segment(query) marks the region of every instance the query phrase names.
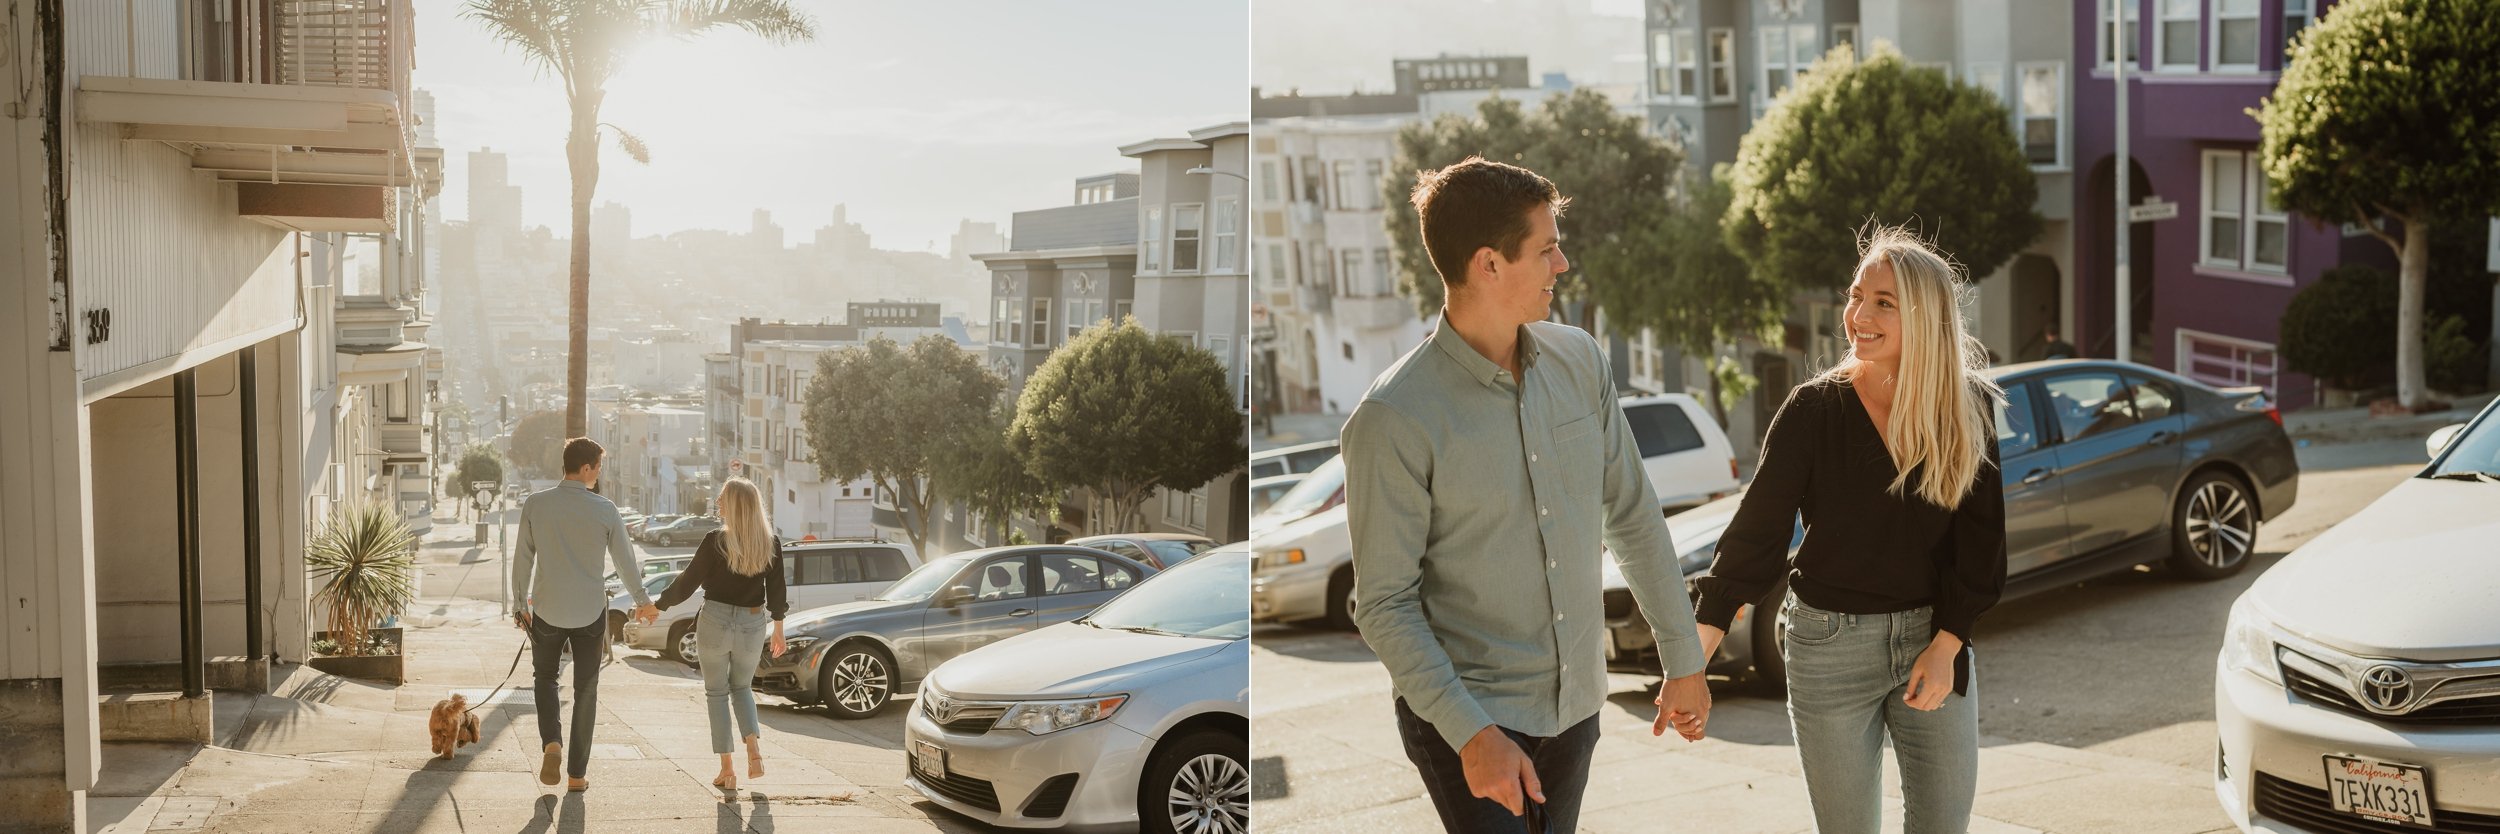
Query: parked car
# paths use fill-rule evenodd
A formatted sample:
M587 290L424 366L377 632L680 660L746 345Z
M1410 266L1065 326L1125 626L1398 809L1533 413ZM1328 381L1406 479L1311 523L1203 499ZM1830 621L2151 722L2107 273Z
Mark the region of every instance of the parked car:
M1250 485L1250 510L1254 518L1262 513L1279 498L1308 477L1309 473L1293 473L1254 479Z
M1331 458L1310 472L1280 477L1298 477L1302 479L1289 490L1274 500L1266 509L1254 514L1250 525L1255 538L1259 531L1275 528L1338 506L1344 499L1345 464L1342 458Z
M1738 469L1732 445L1710 412L1691 395L1678 393L1624 397L1619 402L1643 461L1643 466L1663 512L1677 512L1732 494L1739 488Z
M990 825L1008 827L1210 832L1249 831L1248 706L1249 676L1248 553L1243 545L1223 547L1144 581L1082 619L1044 628L965 653L932 671L905 723L906 784L935 804Z
M1310 472L1321 464L1337 456L1339 442L1333 439L1324 441L1287 447L1255 451L1250 456L1250 474L1253 479L1277 475Z
M2359 512L2295 550L2265 572L2232 606L2215 666L2216 793L2229 818L2244 831L2361 832L2500 830L2500 621L2493 589L2500 588L2500 562L2492 558L2500 529L2500 402L2464 425L2444 428L2430 438L2431 463Z
M697 544L708 534L722 528L723 522L715 517L698 516L682 518L663 527L646 528L644 540L656 546L669 547L691 546Z
M1203 536L1173 533L1138 533L1105 535L1072 539L1066 543L1106 551L1145 563L1159 570L1168 570L1180 563L1216 548L1219 544Z
M873 540L785 542L782 567L789 612L784 619L793 620L807 610L871 598L907 575L920 563L911 545ZM698 589L689 600L661 613L659 621L649 624L624 623L623 641L630 647L654 650L680 662L695 663L702 592ZM789 623L785 621L785 634L794 634Z
M682 515L662 514L627 520L626 525L629 536L634 541L646 541L645 536L654 527L665 527L686 517Z
M884 709L894 696L913 693L933 668L971 650L1046 626L1076 620L1156 572L1151 566L1100 550L1066 545L1025 545L969 551L930 561L870 599L793 613L784 626L789 651L780 658L765 658L756 673L754 689L805 704L823 703L837 718L870 718Z
M1352 631L1354 602L1351 535L1345 506L1340 502L1329 509L1270 529L1254 528L1251 545L1254 555L1251 602L1255 620L1293 622L1320 620L1335 628Z
M603 576L606 593L611 599L606 617L611 642L623 642L623 626L631 617L634 607L633 598L624 592L622 581L613 572ZM656 600L660 590L651 590L650 580L662 574L672 574L682 571L693 556L689 555L644 558L640 564L640 576L650 597Z
M2257 388L2218 389L2145 366L2098 360L2059 360L1999 367L1988 371L2008 395L1996 414L2002 488L2005 495L2009 600L2148 563L2163 562L2179 575L2202 580L2225 578L2247 567L2261 522L2278 516L2296 501L2298 465L2274 407ZM1777 618L1756 619L1749 605L1737 617L1711 668L1757 679L1769 687L1780 685ZM1648 627L1609 560L1606 591L1610 667L1655 673L1658 666ZM1739 501L1730 498L1669 518L1689 589L1701 575ZM1792 555L1809 531L1801 526L1790 545Z

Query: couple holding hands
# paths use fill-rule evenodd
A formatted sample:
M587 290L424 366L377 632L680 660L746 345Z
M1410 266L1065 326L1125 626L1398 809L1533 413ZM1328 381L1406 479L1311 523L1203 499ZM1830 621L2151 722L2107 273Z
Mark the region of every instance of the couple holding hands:
M1956 268L1912 233L1887 227L1866 235L1843 317L1852 348L1847 359L1788 393L1761 446L1758 471L1692 600L1617 395L1603 346L1582 329L1547 322L1555 279L1569 268L1555 220L1569 201L1545 178L1516 166L1474 159L1421 175L1413 193L1426 249L1448 292L1436 332L1377 379L1342 431L1361 633L1391 673L1402 740L1450 832L1568 832L1575 828L1607 686L1600 553L1610 549L1655 634L1664 671L1653 733L1703 739L1712 701L1702 672L1741 606L1782 604L1789 716L1819 832L1877 832L1882 814L1881 751L1889 734L1899 760L1907 832L1964 832L1975 797L1978 730L1970 646L1972 622L2001 596L2005 573L2004 511L1992 418L2002 394L1983 374L1985 351L1964 330ZM1801 513L1807 533L1792 563L1787 549Z

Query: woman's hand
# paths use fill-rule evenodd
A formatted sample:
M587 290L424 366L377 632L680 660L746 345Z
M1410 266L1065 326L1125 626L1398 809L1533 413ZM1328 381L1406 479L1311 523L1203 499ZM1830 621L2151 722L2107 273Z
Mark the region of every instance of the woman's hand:
M786 653L787 647L784 635L783 623L775 620L769 646L771 656L777 658Z
M1938 708L1952 694L1955 660L1964 643L1958 636L1940 630L1917 658L1909 679L1904 699L1906 704L1921 711L1931 711Z

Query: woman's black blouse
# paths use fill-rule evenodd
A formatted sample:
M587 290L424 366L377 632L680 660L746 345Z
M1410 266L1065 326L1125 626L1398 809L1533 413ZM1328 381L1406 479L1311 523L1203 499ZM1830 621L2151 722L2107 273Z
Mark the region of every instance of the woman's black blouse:
M762 572L755 576L741 576L728 567L723 542L725 531L713 531L706 536L685 570L663 593L656 606L663 609L669 608L689 598L695 589L702 588L708 600L743 607L766 606L775 621L783 619L788 609L781 557L781 541L775 536L773 557Z
M1771 423L1755 478L1719 543L1710 575L1698 581L1697 621L1725 629L1743 603L1762 604L1783 578L1806 605L1838 613L1887 614L1933 605L1935 626L1970 643L1974 621L2001 598L2006 572L2004 501L1992 415L1982 465L1960 506L1950 512L1915 495L1916 469L1899 496L1888 491L1897 470L1867 410L1847 380L1815 379L1794 389ZM1795 518L1802 515L1806 533L1792 564L1788 553Z

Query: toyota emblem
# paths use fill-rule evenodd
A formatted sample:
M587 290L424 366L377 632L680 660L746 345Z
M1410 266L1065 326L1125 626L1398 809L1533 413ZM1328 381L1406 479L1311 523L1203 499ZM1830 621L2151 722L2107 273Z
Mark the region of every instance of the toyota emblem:
M943 695L930 695L928 699L927 708L932 717L942 723L953 719L956 706Z
M2365 670L2361 676L2361 695L2366 704L2376 710L2393 712L2402 709L2409 704L2413 696L2413 684L2408 673L2401 668L2389 665L2378 665Z

